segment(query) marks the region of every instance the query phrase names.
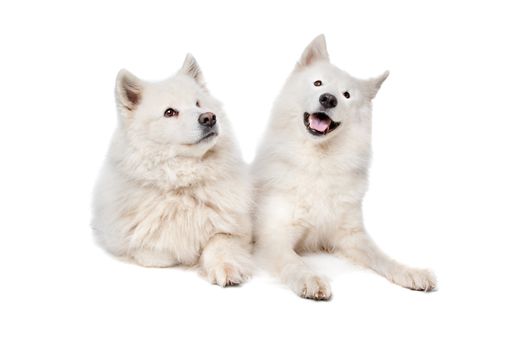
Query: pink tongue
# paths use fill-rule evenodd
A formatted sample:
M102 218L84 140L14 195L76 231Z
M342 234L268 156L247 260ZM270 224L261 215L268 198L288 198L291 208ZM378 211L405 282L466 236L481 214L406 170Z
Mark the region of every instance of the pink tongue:
M324 119L322 120L317 118L312 115L310 115L309 120L309 126L310 128L320 132L324 132L328 129L329 125L330 124L329 119Z

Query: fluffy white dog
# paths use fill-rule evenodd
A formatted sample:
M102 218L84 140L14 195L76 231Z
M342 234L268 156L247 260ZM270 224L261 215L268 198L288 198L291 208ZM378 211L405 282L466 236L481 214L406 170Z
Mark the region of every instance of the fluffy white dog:
M436 287L436 279L430 271L410 268L393 260L380 251L365 231L362 218L362 201L367 188L367 175L370 157L371 121L372 100L389 72L369 80L356 79L330 63L324 38L321 34L305 50L275 103L268 128L252 168L256 191L256 208L254 229L257 251L269 268L299 296L324 301L332 296L327 279L313 272L298 254L302 252L323 250L336 253L375 271L398 285L415 290L430 291Z
M93 227L100 244L114 255L129 258L142 266L153 267L166 267L179 264L191 266L198 265L210 281L221 286L240 284L250 275L251 257L250 191L247 168L243 162L230 125L218 101L211 96L205 87L199 66L192 56L188 54L181 69L175 76L160 82L144 82L125 70L119 72L116 82L116 98L119 124L113 138L105 164L95 191Z

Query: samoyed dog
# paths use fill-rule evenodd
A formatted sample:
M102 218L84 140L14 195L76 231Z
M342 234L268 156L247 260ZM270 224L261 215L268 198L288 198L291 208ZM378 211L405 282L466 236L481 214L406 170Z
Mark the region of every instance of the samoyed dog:
M268 268L301 297L318 300L328 300L331 296L331 289L326 278L315 273L307 266L299 254L306 252L324 251L336 253L360 265L371 269L394 283L413 290L430 291L436 287L436 280L431 271L411 268L394 261L378 249L367 233L363 225L362 203L367 187L367 174L370 160L371 122L372 100L388 75L388 71L376 78L365 80L355 78L330 63L324 36L320 35L305 50L275 103L269 125L258 152L252 168L256 197L256 207L254 219L254 231L257 254Z
M119 72L116 81L116 100L118 112L118 124L98 183L95 190L93 226L97 239L106 250L117 256L127 258L145 267L167 267L175 265L198 266L210 282L223 286L240 284L250 275L251 257L250 188L247 168L243 161L229 122L217 100L210 95L204 83L201 71L195 59L189 54L178 73L164 82L148 82L141 80L125 70Z

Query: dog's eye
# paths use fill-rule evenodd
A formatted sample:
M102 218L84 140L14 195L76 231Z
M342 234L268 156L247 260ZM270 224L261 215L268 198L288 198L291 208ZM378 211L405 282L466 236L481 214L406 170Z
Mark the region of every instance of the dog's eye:
M199 107L201 106L199 101L197 99L196 104L196 106Z
M343 94L345 98L349 99L350 97L350 93L347 91L346 90Z
M322 85L322 81L318 80L317 79L314 83L315 86L321 86Z
M164 113L164 117L170 118L171 117L175 117L179 115L179 111L175 109L171 108L167 108Z

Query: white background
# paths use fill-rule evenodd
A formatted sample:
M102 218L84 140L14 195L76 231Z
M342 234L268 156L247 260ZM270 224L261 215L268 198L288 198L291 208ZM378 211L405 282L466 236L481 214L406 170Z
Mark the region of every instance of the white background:
M5 2L0 5L0 200L1 206L0 253L0 348L5 349L387 349L525 348L523 332L524 246L525 55L523 51L524 10L505 2L420 2L331 1L293 2L151 1L140 5L130 2ZM371 273L357 269L332 257L309 257L312 266L331 277L334 296L331 302L318 303L301 299L262 272L242 287L223 289L210 285L193 271L181 269L145 269L110 258L94 244L89 226L91 192L116 122L113 90L116 73L123 66L144 79L163 79L176 71L189 50L197 57L212 92L222 101L235 126L245 159L250 162L267 121L272 102L306 44L319 33L325 33L333 62L357 77L370 77L389 69L391 73L375 100L371 187L365 203L367 227L379 245L392 256L410 265L433 268L439 279L439 291L427 294L404 290Z

